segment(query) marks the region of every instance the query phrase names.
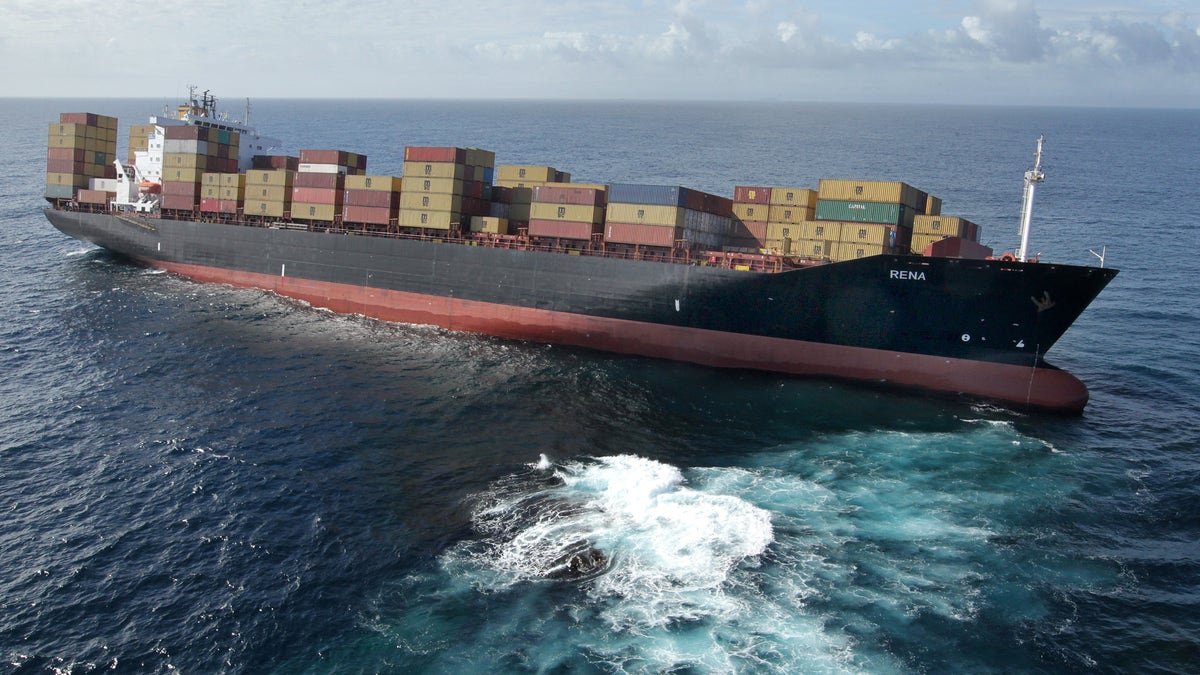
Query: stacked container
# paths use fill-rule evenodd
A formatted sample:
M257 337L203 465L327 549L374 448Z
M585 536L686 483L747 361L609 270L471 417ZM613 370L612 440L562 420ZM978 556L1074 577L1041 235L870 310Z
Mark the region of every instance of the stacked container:
M236 173L216 173L206 172L202 178L202 188L200 203L200 209L201 213L237 214L245 198L246 174Z
M367 156L340 150L300 150L298 169L293 182L291 200L291 214L294 219L332 223L342 215L346 175L364 175Z
M964 218L952 216L930 215L919 215L914 218L911 251L915 254L922 254L932 242L951 237L957 237L973 242L978 242L980 226Z
M845 260L886 253L904 252L909 249L914 218L930 205L928 194L902 182L839 180L822 179L819 184L815 215L817 221L827 223L832 227L840 230L840 237L833 246L829 257L834 260Z
M605 220L606 188L598 186L574 186L568 183L556 183L532 187L528 232L529 236L590 241L593 236L602 232Z
M531 216L534 187L557 184L570 183L571 177L569 173L561 171L549 166L533 165L501 165L495 168L495 185L507 190L493 194L492 201L501 206L498 210L494 209L491 215L501 215L509 220L511 228L522 228L527 226Z
M403 190L400 197L398 219L400 227L443 230L469 222L472 216L489 216L489 207L485 195L494 166L494 152L472 148L408 146L405 150L405 160L403 166Z
M608 243L675 248L681 245L685 248L698 249L719 249L727 243L733 232L733 203L730 199L683 187L629 184L610 184L603 239Z
M151 124L144 124L130 126L129 144L127 156L127 164L134 164L136 161L136 152L148 152L149 148L149 140L155 133L155 125Z
M284 168L277 169L251 169L245 175L245 189L244 212L246 216L254 216L268 218L285 218L291 216L291 199L296 171Z
M117 122L116 118L88 113L61 113L59 122L50 124L48 130L48 148L45 198L50 199L74 199L78 189L89 189L91 178L115 178L116 174L113 162L116 154Z
M397 220L403 180L398 177L384 176L352 175L345 178L345 191L343 211L343 220L347 223L388 226Z
M780 253L795 254L821 258L826 256L823 250L823 241L804 242L801 252L796 250L802 237L800 231L803 225L813 220L817 194L815 190L792 187L770 187L736 186L734 196L734 235L728 246L739 248L767 248Z
M234 132L199 126L163 126L162 206L163 210L192 211L198 210L203 186L202 182L204 173L236 173L238 163L239 135Z

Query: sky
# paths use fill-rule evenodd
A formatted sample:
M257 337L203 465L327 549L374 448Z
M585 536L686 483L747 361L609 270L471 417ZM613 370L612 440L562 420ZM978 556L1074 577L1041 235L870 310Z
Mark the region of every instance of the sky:
M808 101L1200 108L1200 0L879 0L743 1L456 0L159 0L149 3L126 0L0 0L0 97L182 97L191 83L225 98L632 99L730 101Z

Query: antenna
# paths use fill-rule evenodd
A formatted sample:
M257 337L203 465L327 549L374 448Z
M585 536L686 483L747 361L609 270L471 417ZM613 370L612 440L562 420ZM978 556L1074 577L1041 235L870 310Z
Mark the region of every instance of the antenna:
M1043 151L1044 135L1038 135L1034 168L1024 173L1024 191L1022 212L1019 230L1021 242L1016 258L1023 262L1027 261L1028 242L1029 238L1035 189L1037 184L1044 180L1045 176L1040 169Z

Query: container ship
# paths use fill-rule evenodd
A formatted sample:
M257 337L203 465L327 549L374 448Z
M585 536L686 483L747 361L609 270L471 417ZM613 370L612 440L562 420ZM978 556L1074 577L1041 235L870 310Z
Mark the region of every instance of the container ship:
M1033 169L1027 171L1019 251L998 256L978 243L980 227L965 218L942 214L941 200L904 182L822 178L816 188L734 185L731 198L681 186L571 182L570 174L550 166L496 165L494 152L476 148L408 146L399 175L367 174L366 156L345 150L299 150L297 157L279 152L280 143L217 111L214 97L194 93L179 109L131 128L126 161L116 158L117 120L92 113L64 113L49 127L45 216L58 230L141 263L201 281L264 289L339 312L497 336L724 367L861 381L990 400L1012 407L1079 413L1089 400L1086 385L1045 360L1046 353L1115 275L1111 268L1046 263L1026 256L1034 189L1042 179L1040 138Z

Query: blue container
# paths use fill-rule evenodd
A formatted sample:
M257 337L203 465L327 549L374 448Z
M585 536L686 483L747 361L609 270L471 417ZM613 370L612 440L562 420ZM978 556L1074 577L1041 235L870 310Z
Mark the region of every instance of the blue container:
M484 175L483 182L486 184L494 184L494 179L495 171L494 167L484 167Z
M608 186L608 203L626 203L671 206L685 206L688 189L678 186L670 186L631 184L613 183Z

